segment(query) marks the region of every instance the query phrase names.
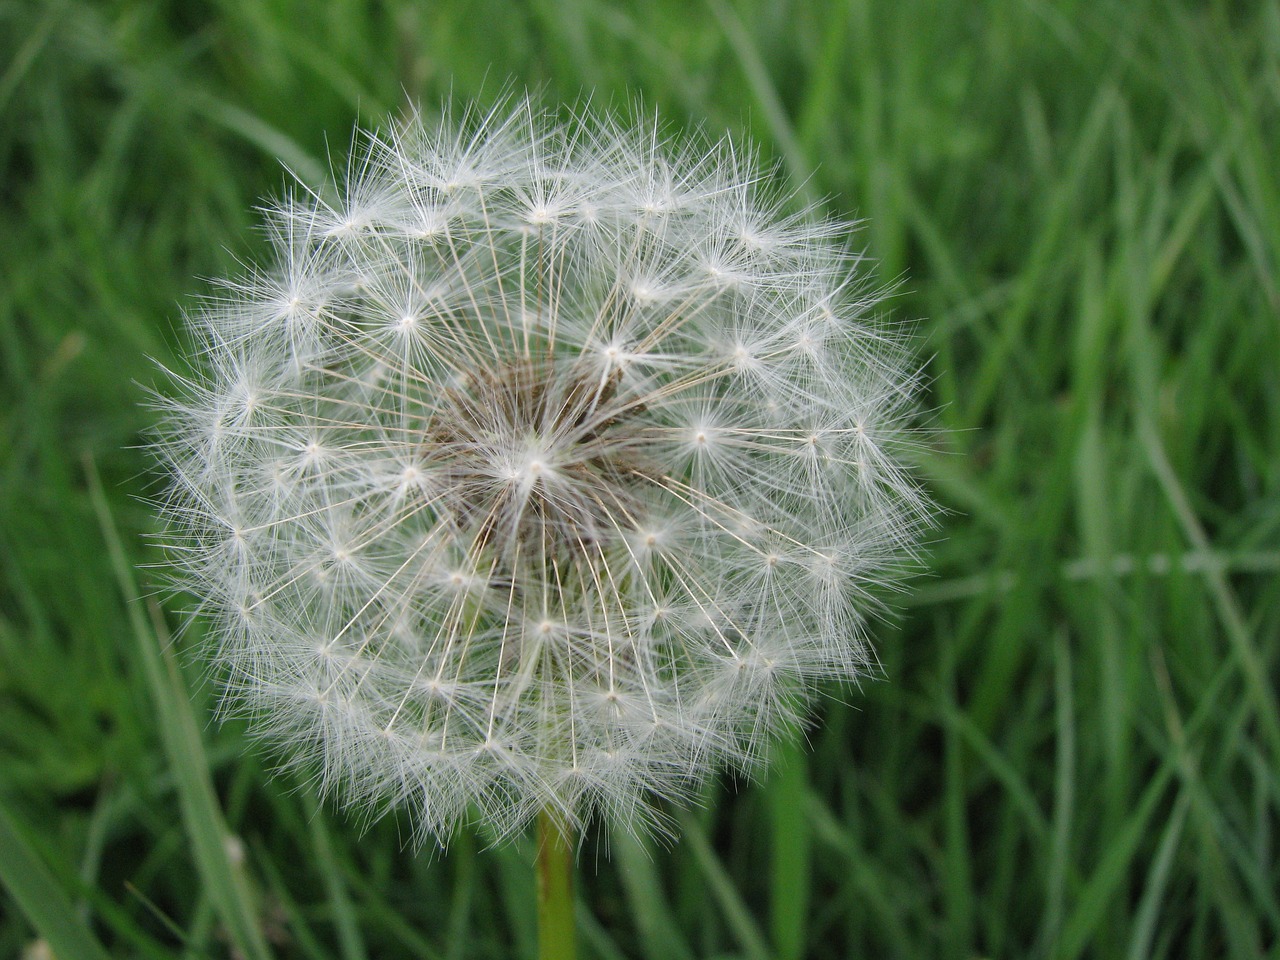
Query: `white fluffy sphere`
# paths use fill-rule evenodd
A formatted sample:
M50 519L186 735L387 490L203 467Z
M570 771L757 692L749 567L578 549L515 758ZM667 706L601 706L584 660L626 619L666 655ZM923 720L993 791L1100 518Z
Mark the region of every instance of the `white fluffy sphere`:
M157 447L173 479L162 505L171 555L211 623L229 709L362 811L410 807L423 836L444 840L459 821L476 814L504 837L547 808L574 826L597 814L631 824L652 822L655 798L684 797L715 769L750 769L774 735L801 716L817 680L857 677L869 660L863 633L869 589L891 578L917 537L928 506L899 463L915 374L897 337L869 316L877 300L839 240L848 225L782 211L750 160L729 143L683 142L609 118L557 120L521 102L431 125L416 117L385 136L364 139L332 198L304 189L266 210L274 263L211 297L191 323L201 351L199 372L166 401Z

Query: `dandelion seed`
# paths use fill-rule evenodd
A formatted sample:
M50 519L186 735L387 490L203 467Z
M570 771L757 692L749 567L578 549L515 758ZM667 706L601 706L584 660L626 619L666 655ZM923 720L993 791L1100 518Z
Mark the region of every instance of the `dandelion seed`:
M774 738L802 717L817 681L854 678L866 668L869 588L893 578L927 517L928 505L900 463L914 378L900 341L869 315L877 300L837 239L846 227L807 213L788 217L751 160L730 144L678 143L610 119L558 121L525 103L430 125L419 118L361 143L334 200L304 188L266 210L275 262L259 276L230 284L191 318L203 371L167 399L157 447L174 480L162 505L173 559L212 623L216 658L227 668L225 707L358 810L409 807L422 837L442 841L474 809L497 837L511 837L541 811L570 831L599 816L636 828L660 824L661 799L685 799L717 769L752 770Z

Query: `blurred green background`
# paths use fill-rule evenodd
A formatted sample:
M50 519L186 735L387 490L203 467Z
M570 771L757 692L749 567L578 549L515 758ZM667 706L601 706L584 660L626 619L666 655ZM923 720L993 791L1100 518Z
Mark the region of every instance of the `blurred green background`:
M147 496L159 488L143 444L145 386L161 382L152 359L181 365L183 304L265 250L253 204L284 187L283 164L313 182L341 167L354 124L377 125L405 109L534 86L546 103L642 99L672 124L749 137L833 215L867 219L859 238L897 289L888 312L917 324L935 436L918 452L919 469L946 513L920 575L875 632L885 676L827 697L803 747L784 747L763 783L716 785L668 850L597 830L580 857L579 931L587 958L1255 958L1280 949L1280 202L1280 4L1141 0L717 0L389 2L274 0L3 0L0 20L0 955L79 957L531 957L534 926L530 844L494 849L466 831L444 853L406 849L407 822L392 816L368 828L320 806L301 783L268 778L271 759L212 718L212 701L177 601L158 595Z

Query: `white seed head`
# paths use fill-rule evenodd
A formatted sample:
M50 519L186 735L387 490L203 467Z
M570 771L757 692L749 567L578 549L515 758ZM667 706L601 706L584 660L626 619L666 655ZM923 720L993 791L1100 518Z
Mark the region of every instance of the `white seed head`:
M893 578L927 519L928 504L900 464L915 377L900 340L867 315L877 302L837 238L848 228L812 214L786 215L751 160L729 142L677 142L611 118L554 119L523 102L432 124L415 117L388 134L365 138L331 199L304 187L267 210L273 265L212 299L191 319L201 369L167 401L156 447L171 473L166 540L185 587L200 597L226 679L225 707L360 811L410 807L422 837L445 841L458 822L477 813L500 838L512 835L543 807L578 826L596 815L650 827L661 798L683 799L717 769L751 770L775 735L801 718L818 680L856 678L869 664L863 628L877 585Z

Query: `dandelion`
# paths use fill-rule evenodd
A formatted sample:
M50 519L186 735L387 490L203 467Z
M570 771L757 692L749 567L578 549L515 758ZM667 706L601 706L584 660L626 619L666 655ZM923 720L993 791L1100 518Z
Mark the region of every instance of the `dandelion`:
M716 770L752 771L774 738L800 720L819 680L857 678L870 664L863 628L878 586L892 579L918 536L928 505L899 462L912 409L913 368L898 336L872 316L879 298L841 241L849 225L795 213L733 142L674 141L657 127L582 116L562 122L522 102L432 125L418 117L361 143L333 196L301 187L265 211L274 263L224 286L189 320L200 349L199 370L167 401L157 447L173 478L163 508L170 552L212 626L214 655L225 677L225 707L357 811L408 808L422 838L444 842L460 821L476 818L507 839L541 813L570 835L596 816L635 828L661 825L661 801L686 799Z

